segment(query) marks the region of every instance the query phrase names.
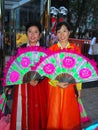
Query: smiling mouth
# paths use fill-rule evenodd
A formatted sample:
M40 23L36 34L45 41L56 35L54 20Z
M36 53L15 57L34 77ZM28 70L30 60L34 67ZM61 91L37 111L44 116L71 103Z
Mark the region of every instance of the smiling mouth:
M60 40L65 40L65 38L60 38Z
M32 42L33 41L37 38L31 38Z

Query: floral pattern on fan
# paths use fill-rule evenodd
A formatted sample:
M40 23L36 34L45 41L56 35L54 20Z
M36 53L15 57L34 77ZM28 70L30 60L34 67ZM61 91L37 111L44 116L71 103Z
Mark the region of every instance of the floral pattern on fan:
M75 59L72 57L65 57L62 62L63 62L63 65L64 67L69 69L74 67L75 63Z
M18 81L20 77L20 73L16 71L12 71L10 74L10 81L13 82L17 82Z
M2 82L3 86L9 85L20 84L24 83L23 82L23 79L24 75L30 71L31 71L31 66L34 66L35 64L35 63L39 62L41 58L46 57L47 55L48 50L47 50L44 48L36 46L34 47L35 46L31 47L19 48L15 56L11 56L11 57L7 63L4 69L4 73L3 84Z
M21 65L24 67L29 67L30 63L30 58L24 56L21 60Z
M82 78L89 78L92 74L91 70L88 68L84 68L79 71L79 76Z
M50 63L46 64L43 68L44 72L47 74L53 74L55 70L55 66L53 64Z
M86 82L91 81L98 80L98 71L96 65L97 64L93 61L84 56L71 51L72 52L66 51L62 50L64 51L59 51L50 55L48 55L45 59L40 62L36 68L35 72L36 70L40 75L45 76L51 79L55 80L58 75L64 74L64 73L68 75L68 74L72 76L75 80L75 82ZM66 76L65 77L66 79Z

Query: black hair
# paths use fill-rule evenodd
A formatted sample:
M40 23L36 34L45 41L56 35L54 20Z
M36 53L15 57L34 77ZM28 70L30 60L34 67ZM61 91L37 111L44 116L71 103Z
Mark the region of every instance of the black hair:
M59 22L56 27L56 32L61 29L61 28L63 25L66 26L69 31L71 31L71 27L70 26L67 22L63 21L64 22Z
M26 34L28 30L28 29L33 26L34 26L38 27L40 34L42 32L42 28L40 22L36 21L34 21L32 22L27 24L26 27Z

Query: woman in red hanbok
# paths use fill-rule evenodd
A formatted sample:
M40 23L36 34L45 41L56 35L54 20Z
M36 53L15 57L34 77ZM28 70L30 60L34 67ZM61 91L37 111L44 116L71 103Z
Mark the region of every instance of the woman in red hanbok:
M38 80L33 80L29 83L26 84L26 83L20 85L16 85L15 88L13 103L12 112L11 121L11 125L10 129L13 130L26 130L24 129L33 130L42 130L46 128L46 124L47 106L47 101L48 91L47 84L47 80L46 78L39 82ZM41 27L40 23L36 22L31 22L33 23L29 23L26 27L26 31L29 43L28 41L28 43L21 46L21 47L34 46L40 46L39 40L41 35Z

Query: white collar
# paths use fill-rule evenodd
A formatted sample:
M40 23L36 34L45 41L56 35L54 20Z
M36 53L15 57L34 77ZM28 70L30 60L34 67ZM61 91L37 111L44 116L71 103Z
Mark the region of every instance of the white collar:
M36 46L40 46L39 40L38 42L37 40ZM29 41L27 44L27 47L30 46Z

